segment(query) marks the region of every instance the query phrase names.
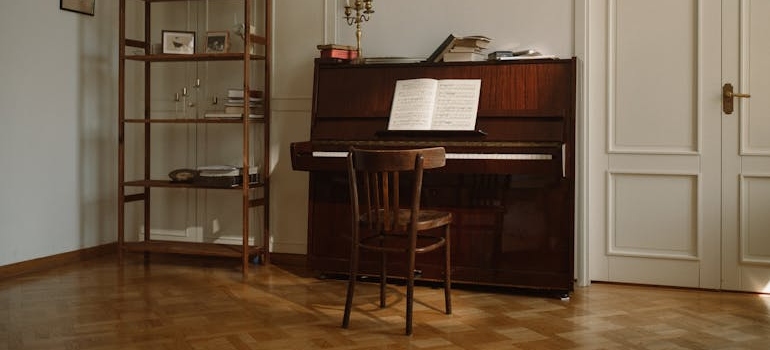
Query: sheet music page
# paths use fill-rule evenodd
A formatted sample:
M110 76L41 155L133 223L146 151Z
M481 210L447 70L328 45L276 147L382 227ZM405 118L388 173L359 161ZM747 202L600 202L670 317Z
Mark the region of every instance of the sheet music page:
M445 79L439 81L431 128L433 130L474 130L476 122L481 83L481 79Z
M431 116L434 110L436 91L438 81L434 79L424 78L417 79L399 80L396 83L389 121L388 130L429 130L431 127Z

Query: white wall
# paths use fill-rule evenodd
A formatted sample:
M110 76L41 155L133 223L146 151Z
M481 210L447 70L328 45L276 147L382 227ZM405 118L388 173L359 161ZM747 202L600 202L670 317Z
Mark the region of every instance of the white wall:
M479 34L493 38L489 49L535 48L547 54L553 54L563 57L571 57L573 53L573 0L481 0L477 1L457 0L390 0L386 1L374 1L376 11L369 22L363 25L362 47L366 56L396 56L427 57L450 32L461 36ZM335 21L338 28L339 41L355 45L354 28L340 19ZM342 9L334 15L341 16Z
M273 100L272 132L274 171L271 178L271 229L274 251L305 253L307 225L307 174L291 170L289 147L291 142L309 140L312 90L313 60L318 54L315 45L325 43L355 44L354 27L348 26L342 18L344 1L326 0L275 0ZM535 48L544 53L566 58L574 56L574 0L567 0L375 0L372 19L363 25L362 47L364 56L376 57L385 56L427 57L450 32L459 35L481 34L492 38L491 49Z
M75 250L115 241L116 193L116 156L117 66L117 1L98 1L94 17L60 10L58 1L31 0L4 2L0 14L0 69L0 163L2 167L0 178L0 265L8 264Z

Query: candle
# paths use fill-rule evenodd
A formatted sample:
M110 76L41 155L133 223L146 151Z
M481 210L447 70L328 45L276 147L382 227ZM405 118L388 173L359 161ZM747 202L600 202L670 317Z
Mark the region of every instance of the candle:
M350 0L346 0L346 7L350 7Z

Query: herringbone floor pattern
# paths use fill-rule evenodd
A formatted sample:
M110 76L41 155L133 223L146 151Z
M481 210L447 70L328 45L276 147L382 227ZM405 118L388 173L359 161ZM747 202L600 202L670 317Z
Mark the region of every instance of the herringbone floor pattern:
M146 267L140 255L132 255L121 268L114 257L106 257L0 282L0 349L357 349L697 349L770 349L770 297L759 295L603 284L577 289L568 301L537 295L510 294L487 290L455 288L454 293L454 315L443 315L443 291L426 286L416 288L414 336L403 336L403 287L390 287L389 309L377 309L377 287L373 284L359 284L349 331L340 328L344 298L345 281L339 280L320 280L311 276L294 262L284 264L276 257L274 266L253 266L248 278L244 280L235 260L205 258L154 256Z

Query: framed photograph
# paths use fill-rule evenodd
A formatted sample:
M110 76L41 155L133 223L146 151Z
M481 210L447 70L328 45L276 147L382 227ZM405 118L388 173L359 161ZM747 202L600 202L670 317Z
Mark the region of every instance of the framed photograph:
M60 9L75 12L92 16L94 16L95 6L95 0L60 0Z
M178 31L162 30L162 54L194 54L195 50L195 31Z
M206 46L205 53L224 53L229 52L230 40L228 31L211 31L207 32L206 39Z

